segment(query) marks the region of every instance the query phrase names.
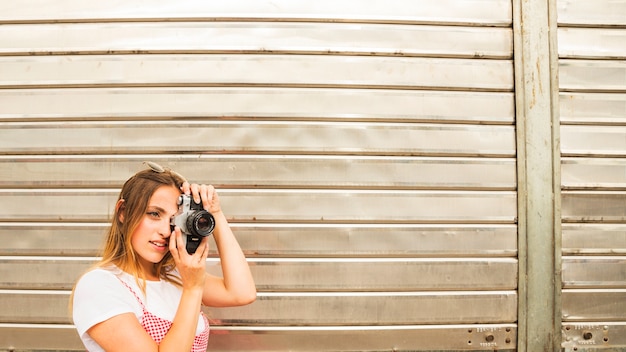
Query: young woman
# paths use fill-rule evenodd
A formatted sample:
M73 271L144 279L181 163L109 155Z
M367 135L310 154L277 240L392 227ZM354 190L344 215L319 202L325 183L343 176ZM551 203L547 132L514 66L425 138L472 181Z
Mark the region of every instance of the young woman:
M256 298L256 289L247 261L229 226L220 206L219 198L213 186L189 184L177 173L149 162L150 169L139 172L126 181L116 204L102 259L95 267L80 278L72 294L73 321L85 346L90 351L206 351L209 332L208 320L201 311L201 305L216 307L238 306L252 303ZM200 203L216 219L213 234L221 262L223 278L210 275L204 270L208 252L208 237L204 237L193 255L187 252L181 230L177 227L172 231L169 223L179 210L177 202L181 193L190 194L196 203Z

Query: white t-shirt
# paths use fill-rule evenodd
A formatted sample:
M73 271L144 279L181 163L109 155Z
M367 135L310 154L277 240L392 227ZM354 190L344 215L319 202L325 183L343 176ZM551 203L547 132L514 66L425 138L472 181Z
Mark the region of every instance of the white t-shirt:
M88 351L105 351L86 332L93 326L121 314L131 312L141 321L143 310L137 299L130 290L121 283L120 279L130 286L143 302L148 312L172 322L176 313L182 293L182 289L167 281L146 281L146 297L142 293L133 276L120 270L119 268L113 266L105 269L101 268L90 271L80 278L75 288L73 302L73 319L79 335ZM206 325L200 315L196 331L196 335L203 331Z

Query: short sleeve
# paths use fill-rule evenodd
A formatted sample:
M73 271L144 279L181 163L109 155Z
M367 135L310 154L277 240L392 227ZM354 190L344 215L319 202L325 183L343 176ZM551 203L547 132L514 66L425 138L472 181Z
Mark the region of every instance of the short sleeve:
M86 333L92 326L118 315L131 312L140 317L142 313L141 307L134 295L129 291L111 271L100 269L95 269L82 276L77 283L74 291L72 312L73 316L73 320L80 336L84 339Z

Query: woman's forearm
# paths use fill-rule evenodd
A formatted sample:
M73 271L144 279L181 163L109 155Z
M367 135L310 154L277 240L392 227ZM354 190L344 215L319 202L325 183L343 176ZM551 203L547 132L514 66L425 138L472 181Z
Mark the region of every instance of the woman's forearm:
M159 346L159 351L191 351L196 333L201 306L202 292L202 287L190 289L183 289L181 299L176 313L170 329L161 342Z
M250 303L256 299L256 287L247 261L244 254L231 229L224 214L220 210L217 214L213 214L216 220L216 227L214 231L215 240L220 258L223 276L223 281L224 289L232 302L227 305L242 305Z

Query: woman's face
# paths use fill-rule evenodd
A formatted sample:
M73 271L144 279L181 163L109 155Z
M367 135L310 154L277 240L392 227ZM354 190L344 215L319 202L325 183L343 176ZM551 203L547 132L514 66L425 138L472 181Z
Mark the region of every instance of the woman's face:
M133 248L137 254L141 265L145 274L148 279L157 279L154 266L153 264L160 262L168 252L169 248L169 238L171 234L170 225L170 219L178 212L177 200L181 192L176 188L172 186L160 186L154 193L149 200L146 212L131 237L131 243Z

